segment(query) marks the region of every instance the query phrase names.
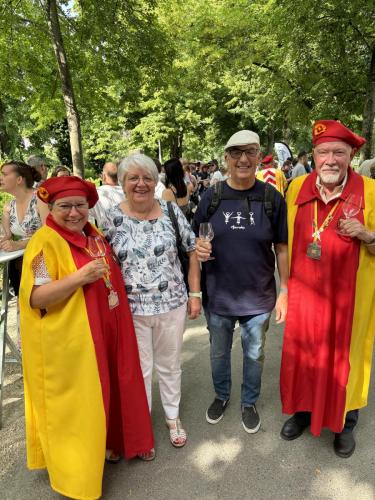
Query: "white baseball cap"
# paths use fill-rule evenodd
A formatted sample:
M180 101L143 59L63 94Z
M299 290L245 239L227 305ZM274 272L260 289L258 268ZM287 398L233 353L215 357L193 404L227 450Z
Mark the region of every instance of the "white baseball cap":
M248 145L249 144L256 144L260 146L260 142L258 134L252 131L248 130L240 130L231 136L228 141L224 148L226 150L231 147Z

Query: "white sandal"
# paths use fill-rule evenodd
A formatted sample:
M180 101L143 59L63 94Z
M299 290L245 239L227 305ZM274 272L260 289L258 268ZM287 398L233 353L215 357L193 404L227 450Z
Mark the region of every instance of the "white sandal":
M174 447L179 448L185 446L187 440L187 436L186 432L182 427L181 422L179 418L175 419L166 419L166 424L169 430L170 436L170 442Z

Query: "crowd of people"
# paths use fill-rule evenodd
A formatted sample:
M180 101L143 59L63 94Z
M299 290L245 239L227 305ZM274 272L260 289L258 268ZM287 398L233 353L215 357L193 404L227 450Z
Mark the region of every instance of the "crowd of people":
M352 159L366 141L335 120L318 120L312 131L312 165L305 151L279 165L272 155L262 155L259 135L247 129L234 133L224 146L224 168L215 160L205 163L172 158L163 165L140 152L104 165L100 187L73 175L66 167L58 167L50 177L44 160L34 156L25 163L10 160L1 167L0 188L14 197L4 208L1 251L25 250L21 272L21 260L17 265L13 285L20 300L22 356L24 374L27 458L30 469L47 468L53 490L73 499L99 499L105 461L116 463L123 457L152 461L156 455L152 427L152 373L156 371L170 444L180 449L189 438L180 414L181 384L181 355L186 316L194 320L204 311L208 329L214 398L205 411L208 424L219 424L231 399L231 352L235 325L239 322L243 359L240 408L243 430L252 435L262 427L258 407L265 356L265 339L273 309L277 323L286 322L281 363L280 390L283 413L291 415L280 431L284 440L298 439L308 426L317 437L326 426L334 433L333 449L338 457L349 458L355 450L354 428L367 401L375 326L375 186L375 165L369 164L368 173L358 174L350 167ZM275 265L280 280L276 286Z

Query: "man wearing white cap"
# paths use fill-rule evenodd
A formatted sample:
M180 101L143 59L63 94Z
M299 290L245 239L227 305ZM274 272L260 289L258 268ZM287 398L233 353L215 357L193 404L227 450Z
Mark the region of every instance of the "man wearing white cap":
M276 322L284 322L287 306L287 291L288 269L286 209L284 200L274 187L257 180L255 174L260 155L259 135L249 130L242 130L231 136L225 147L225 159L230 177L207 190L199 205L194 218L193 228L198 236L200 223L211 222L214 234L213 243L199 238L196 249L199 260L203 262L203 287L206 291L204 304L210 339L210 352L212 376L216 395L206 414L206 420L213 425L220 421L229 402L231 387L231 350L234 330L237 320L240 324L243 353L243 381L241 391L242 424L246 432L254 433L259 430L261 422L256 406L260 392L264 355L265 334L268 328L271 312L276 306ZM275 252L280 280L280 292L277 299L274 275L275 265Z

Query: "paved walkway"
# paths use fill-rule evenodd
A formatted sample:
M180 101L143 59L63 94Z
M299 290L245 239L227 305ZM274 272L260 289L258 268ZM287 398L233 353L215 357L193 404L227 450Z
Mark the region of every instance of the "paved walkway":
M326 430L320 438L315 438L307 432L295 442L285 442L278 435L285 417L281 414L278 388L282 330L272 322L268 333L262 393L258 406L262 421L261 430L255 435L249 435L242 429L239 402L242 359L239 335L235 337L232 360L233 380L233 394L224 418L218 425L211 425L205 422L205 410L213 398L209 364L209 345L203 320L189 323L185 336L183 356L183 390L181 418L189 434L189 441L185 448L178 450L169 445L167 430L164 424L159 395L155 385L153 417L157 454L155 462L145 463L138 460L106 466L103 488L103 498L107 500L143 499L162 500L190 500L194 498L208 500L246 499L259 500L278 499L375 500L375 419L375 396L370 392L370 404L361 414L357 434L357 451L350 459L336 458L332 448L332 434ZM31 472L26 469L23 420L22 383L19 367L8 367L5 400L4 429L0 431L0 500L41 500L62 498L50 489L46 471Z

